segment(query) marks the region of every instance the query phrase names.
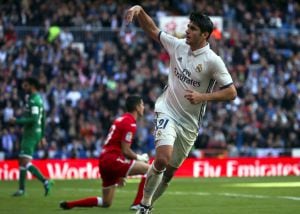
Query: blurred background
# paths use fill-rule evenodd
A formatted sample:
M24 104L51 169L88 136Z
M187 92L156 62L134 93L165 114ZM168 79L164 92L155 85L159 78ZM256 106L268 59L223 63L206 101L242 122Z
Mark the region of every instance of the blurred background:
M210 39L211 48L223 58L233 78L238 91L238 97L232 102L212 102L208 104L205 120L199 131L199 136L191 153L190 157L259 157L300 156L300 33L300 2L292 0L253 0L249 1L235 0L212 1L172 0L133 1L87 0L62 1L58 0L0 0L0 159L17 159L21 135L21 127L10 126L8 120L13 116L20 116L24 107L24 93L21 87L22 79L32 75L38 77L42 87L41 91L47 112L46 133L47 145L40 145L33 157L40 159L92 158L98 157L107 133L113 119L122 114L126 96L133 93L140 94L145 102L145 116L139 123L137 135L133 146L136 151L149 153L154 156L154 139L153 135L154 103L167 81L169 57L163 48L148 38L136 24L126 26L123 20L124 11L136 3L141 4L162 30L183 37L188 15L194 9L211 16L216 27Z

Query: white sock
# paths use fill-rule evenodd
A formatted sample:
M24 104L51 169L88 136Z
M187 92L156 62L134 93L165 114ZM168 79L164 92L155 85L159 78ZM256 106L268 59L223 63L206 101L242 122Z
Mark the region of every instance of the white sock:
M144 189L143 198L141 202L143 205L150 206L151 204L152 197L158 186L162 178L163 172L166 170L162 170L160 171L156 169L155 170L154 164L153 162L147 173L147 176L145 185Z
M165 183L165 179L163 177L162 179L153 195L151 205L153 205L156 200L163 194L169 185L166 181Z
M32 164L31 162L30 162L28 162L25 167L26 167L27 170Z
M102 206L103 205L103 201L102 197L97 197L97 206Z

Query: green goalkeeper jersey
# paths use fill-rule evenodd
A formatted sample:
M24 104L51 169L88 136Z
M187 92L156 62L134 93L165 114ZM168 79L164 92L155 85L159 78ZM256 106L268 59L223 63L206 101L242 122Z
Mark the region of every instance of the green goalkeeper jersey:
M23 125L24 128L23 133L23 138L36 138L34 139L39 140L44 136L45 118L45 114L43 102L41 95L38 93L32 93L28 98L25 105L26 108L24 114L20 119L19 117L16 121L17 124Z

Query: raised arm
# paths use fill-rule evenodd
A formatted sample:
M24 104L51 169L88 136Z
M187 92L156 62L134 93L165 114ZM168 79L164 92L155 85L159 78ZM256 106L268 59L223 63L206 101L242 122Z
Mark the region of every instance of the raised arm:
M159 42L159 40L158 35L160 31L158 27L156 25L153 20L144 10L141 6L137 5L136 5L127 10L125 16L125 21L126 19L127 23L131 23L133 21L134 17L136 17L138 21L140 26L145 32L150 37L158 42Z

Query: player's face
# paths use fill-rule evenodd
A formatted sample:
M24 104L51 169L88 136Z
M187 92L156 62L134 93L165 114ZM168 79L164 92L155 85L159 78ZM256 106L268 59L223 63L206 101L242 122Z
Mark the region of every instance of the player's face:
M141 102L137 107L138 116L141 117L143 116L144 112L144 103L142 100Z
M195 50L202 47L206 44L206 38L203 34L198 26L192 22L191 22L187 25L186 36L186 43L190 46L192 50Z

